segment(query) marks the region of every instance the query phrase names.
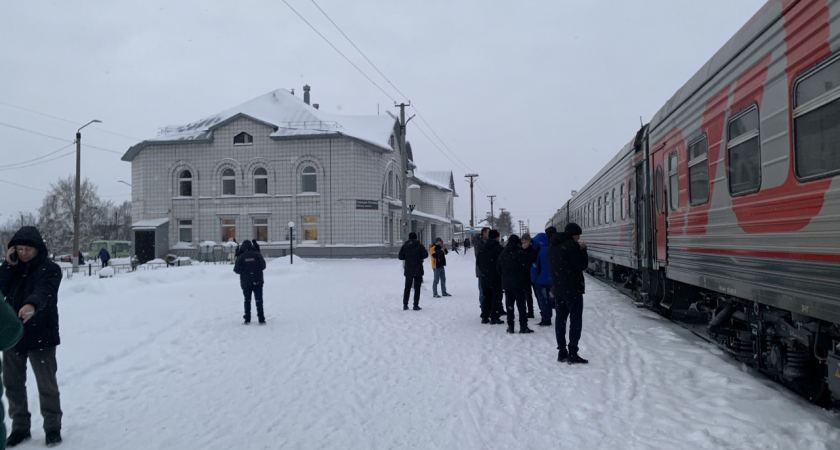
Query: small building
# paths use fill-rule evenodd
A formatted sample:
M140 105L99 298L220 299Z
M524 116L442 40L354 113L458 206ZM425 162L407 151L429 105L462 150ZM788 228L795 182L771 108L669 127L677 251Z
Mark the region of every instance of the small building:
M350 116L327 113L309 104L309 86L304 86L304 100L281 88L229 109L184 125L163 127L158 135L130 147L122 158L132 165L132 216L140 223L167 223L166 227L157 227L155 232L167 234L165 244L155 238L155 254L160 255L162 245L169 252L197 258L201 242L221 243L256 239L266 256L282 256L292 244L299 255L331 257L381 257L395 254L402 243L401 191L409 184L418 183L423 191L423 200L411 217L422 234L452 239L452 199L455 195L451 171L416 172L406 184L406 174L416 168L409 148L400 149L399 122L393 115ZM140 240L137 232L150 230L145 227L132 233L135 244ZM295 224L290 235L289 221ZM136 244L134 254L142 248Z

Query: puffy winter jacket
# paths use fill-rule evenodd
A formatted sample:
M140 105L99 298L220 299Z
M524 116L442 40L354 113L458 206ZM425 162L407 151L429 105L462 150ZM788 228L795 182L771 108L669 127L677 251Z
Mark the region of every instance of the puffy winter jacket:
M539 233L534 238L534 249L537 253L537 260L532 264L531 271L531 281L535 284L550 286L551 284L550 269L548 265L547 255L548 253L548 236L544 233Z
M505 289L521 289L529 287L530 279L529 273L530 267L530 257L520 246L522 241L515 235L511 235L504 250L500 255L498 260L497 267L502 279L502 287Z
M415 239L409 239L404 243L399 252L398 259L405 261L404 274L407 277L419 277L424 275L423 260L429 256L427 251L419 241Z
M253 249L251 242L246 240L240 245L240 254L236 259L234 266L234 272L240 275L240 285L243 287L251 285L260 285L264 283L263 271L267 268L265 261L261 254Z
M48 253L47 248L37 228L31 226L21 227L7 246L23 245L34 247L38 251L36 256L27 263L20 261L14 266L6 262L0 265L0 290L6 296L5 300L16 313L27 303L35 307L35 313L24 325L24 334L15 347L15 352L22 355L28 352L60 345L59 326L59 318L57 304L59 287L62 279L61 268L47 258Z
M559 297L577 294L583 294L585 290L585 280L582 272L588 267L588 254L586 250L581 248L571 235L561 231L552 237L547 256L555 296Z
M429 249L429 253L431 256L431 265L433 270L438 268L442 268L446 266L446 254L448 254L448 250L442 246L440 251L437 250L438 246L434 245Z
M499 256L504 251L499 242L495 240L491 240L483 243L484 244L478 252L477 259L477 263L481 276L482 283L486 283L495 286L501 286L502 280L497 268Z

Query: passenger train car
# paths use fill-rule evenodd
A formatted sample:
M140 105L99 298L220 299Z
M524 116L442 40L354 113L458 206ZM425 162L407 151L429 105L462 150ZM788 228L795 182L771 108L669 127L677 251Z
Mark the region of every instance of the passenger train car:
M639 301L668 316L707 321L707 331L727 352L806 394L815 401L840 400L840 26L840 0L771 0L687 82L592 180L570 198L547 223L560 229L572 220L585 230L581 240L588 244L591 270L632 290Z

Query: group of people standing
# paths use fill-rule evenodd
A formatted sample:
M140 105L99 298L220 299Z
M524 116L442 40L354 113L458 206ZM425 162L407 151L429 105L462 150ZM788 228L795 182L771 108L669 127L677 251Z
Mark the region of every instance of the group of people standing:
M559 362L574 364L585 364L589 362L578 355L578 347L582 326L583 294L586 288L583 273L588 264L588 255L585 244L578 242L583 231L576 223L569 223L560 234L553 226L533 238L527 233L521 237L512 234L502 248L499 231L485 227L473 240L476 262L476 275L478 279L482 324L503 324L502 315L506 316L507 333L514 333L517 311L519 316L519 334L534 333L528 326L528 318L534 318L532 290L537 297L541 319L538 326L550 326L553 310L557 311L555 326ZM569 339L566 343L566 324L569 320Z

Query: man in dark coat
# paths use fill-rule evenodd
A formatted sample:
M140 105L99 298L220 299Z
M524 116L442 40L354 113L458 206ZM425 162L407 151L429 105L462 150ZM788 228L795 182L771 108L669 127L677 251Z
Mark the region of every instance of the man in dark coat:
M47 248L37 228L26 226L17 231L9 243L5 261L0 267L0 288L7 302L22 320L24 325L24 334L14 348L3 352L3 380L9 405L9 414L12 421L12 430L7 442L8 448L30 439L30 417L26 387L27 360L31 364L39 391L40 405L47 445L52 446L61 443L61 427L62 413L60 405L60 394L57 383L56 346L60 344L57 300L59 287L62 277L61 269L48 258Z
M578 345L581 334L582 323L583 296L585 289L585 283L583 272L588 267L588 255L585 244L578 243L582 230L576 223L569 223L565 228L565 232L553 234L547 256L555 298L557 313L555 325L556 337L558 345L558 361L573 364L585 364L589 362L578 355ZM566 320L570 317L568 350L566 344Z
M23 325L21 321L17 316L17 312L13 310L9 304L5 302L1 291L0 293L0 350L5 351L10 349L19 341L23 334ZM0 403L0 450L6 449L6 430L4 422L4 414L3 405ZM0 394L2 394L2 386L0 386Z
M405 283L403 299L403 309L407 311L409 297L413 283L414 289L414 301L413 310L422 310L419 306L420 288L424 274L423 265L423 260L427 258L429 254L423 246L417 239L417 234L413 232L409 234L409 239L403 245L399 251L398 258L404 261L404 269Z
M483 324L504 324L500 319L502 309L501 305L502 301L502 278L497 269L499 257L503 250L499 243L500 237L499 232L495 230L488 230L488 240L484 242L480 249L476 249L478 267L480 272L480 280L484 297L482 305L482 314L481 316Z
M263 325L266 323L263 306L263 287L264 283L263 272L266 267L266 263L261 254L253 249L250 241L246 240L241 244L240 255L236 259L233 271L240 275L240 283L244 296L244 324L249 324L251 317L251 299L252 293L254 294L259 324Z
M528 318L526 309L527 295L530 288L530 275L531 257L521 247L522 242L518 236L514 234L509 237L504 250L499 256L497 267L500 274L505 295L507 314L508 333L514 333L514 323L515 319L514 306L519 310L520 333L524 334L534 332L528 328Z
M529 233L524 233L521 238L521 249L527 254L529 263L529 268L536 260L538 256L538 251L535 250L533 241ZM527 317L531 319L535 318L534 311L534 299L533 286L529 278L529 282L528 284L526 304L527 308Z
M489 239L490 228L486 227L481 229L480 234L472 237L474 251L474 255L476 260L476 276L478 280L479 294L479 301L482 312L484 308L484 301L483 284L481 278L481 274L478 261L478 255L481 249Z
M103 268L107 267L108 264L107 264L110 259L110 255L106 248L102 247L98 253L101 263L101 267Z

